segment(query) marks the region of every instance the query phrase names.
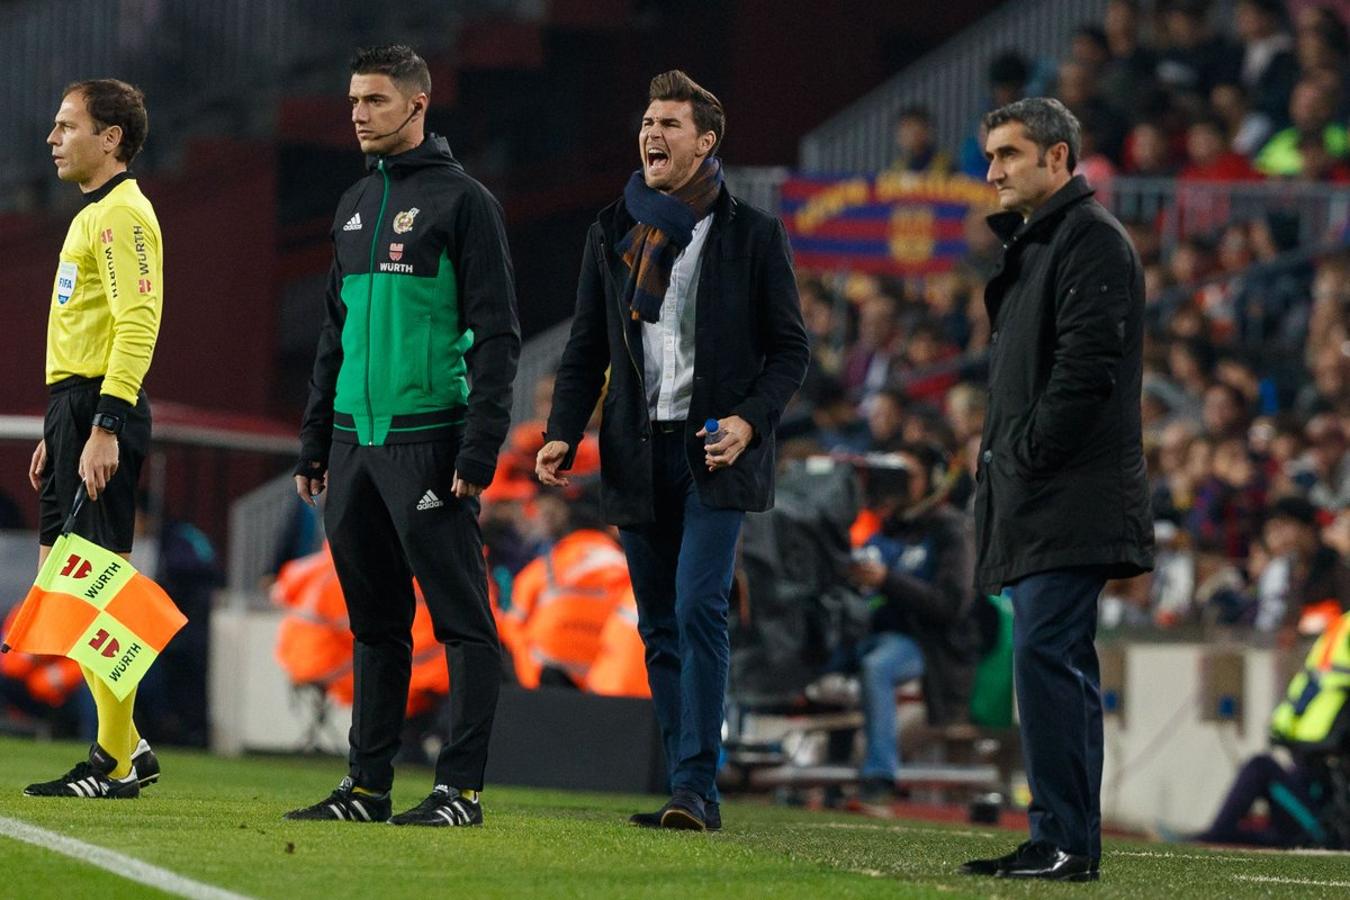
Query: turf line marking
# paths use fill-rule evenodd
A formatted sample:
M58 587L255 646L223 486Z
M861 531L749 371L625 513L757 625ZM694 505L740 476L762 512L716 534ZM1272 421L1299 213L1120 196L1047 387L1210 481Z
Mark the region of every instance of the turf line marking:
M108 871L122 878L191 900L249 900L243 895L193 880L126 855L13 819L0 816L0 835L70 857L76 860Z
M1235 880L1264 883L1297 885L1323 887L1331 887L1350 888L1350 881L1336 881L1256 875L1237 875L1231 877Z
M1256 859L1228 854L1221 855L1222 851L1209 854L1181 853L1162 851L1137 851L1109 849L1106 855L1152 858L1179 859L1212 862L1254 863L1262 861Z

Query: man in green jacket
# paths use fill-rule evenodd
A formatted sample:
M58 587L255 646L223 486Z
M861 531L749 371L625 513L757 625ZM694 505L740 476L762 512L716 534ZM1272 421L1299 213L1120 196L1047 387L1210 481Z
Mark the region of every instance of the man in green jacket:
M493 478L498 450L509 429L509 409L520 344L510 257L498 202L452 156L444 139L423 130L431 86L427 65L410 47L395 45L360 51L353 61L349 97L357 139L367 158L368 173L342 196L332 228L334 251L325 312L302 430L296 488L306 503L328 490L325 523L354 638L355 689L348 776L323 802L287 813L288 818L447 826L482 824L481 790L501 671L500 646L488 598L477 497ZM416 576L452 672L450 738L437 759L434 790L420 805L391 819L390 791L409 684Z

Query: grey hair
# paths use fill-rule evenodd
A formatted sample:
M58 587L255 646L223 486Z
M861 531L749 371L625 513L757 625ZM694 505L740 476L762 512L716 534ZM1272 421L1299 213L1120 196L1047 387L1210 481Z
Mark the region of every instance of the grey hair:
M1019 100L987 113L982 121L988 132L1010 122L1017 122L1023 125L1028 138L1036 144L1042 156L1052 145L1063 142L1068 146L1067 169L1072 173L1077 165L1081 141L1081 126L1076 117L1057 99L1046 97L1034 97Z

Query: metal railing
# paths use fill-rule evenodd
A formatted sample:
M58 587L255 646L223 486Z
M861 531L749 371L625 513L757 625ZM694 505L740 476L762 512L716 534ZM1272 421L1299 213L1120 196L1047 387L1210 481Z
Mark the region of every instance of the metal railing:
M1350 187L1322 183L1291 181L1189 183L1169 178L1119 177L1113 178L1108 189L1098 196L1122 221L1145 222L1158 229L1164 253L1172 251L1180 240L1190 237L1211 237L1227 223L1264 219L1277 221L1282 228L1292 229L1293 244L1301 248L1338 240L1350 230ZM775 215L779 214L782 184L792 175L785 167L729 167L726 175L731 191Z
M800 163L805 170L823 172L876 172L890 163L894 150L893 132L896 116L903 107L922 104L932 112L939 146L955 148L972 129L987 102L987 67L990 60L1004 51L1015 49L1033 62L1039 58L1058 58L1066 52L1073 31L1081 24L1101 21L1108 0L1022 0L1007 3L920 59L807 135L800 144Z

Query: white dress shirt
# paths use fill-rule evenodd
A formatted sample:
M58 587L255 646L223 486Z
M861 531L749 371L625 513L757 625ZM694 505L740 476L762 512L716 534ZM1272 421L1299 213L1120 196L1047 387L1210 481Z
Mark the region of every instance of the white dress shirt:
M690 242L674 261L668 287L661 306L660 319L654 323L642 322L642 336L645 361L644 372L649 414L651 421L683 420L688 417L693 386L694 368L696 296L701 266L701 256L712 221L710 213L695 225Z

